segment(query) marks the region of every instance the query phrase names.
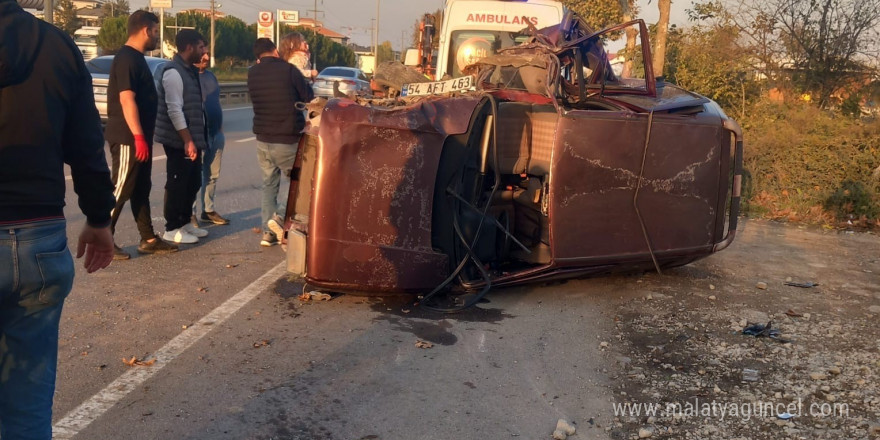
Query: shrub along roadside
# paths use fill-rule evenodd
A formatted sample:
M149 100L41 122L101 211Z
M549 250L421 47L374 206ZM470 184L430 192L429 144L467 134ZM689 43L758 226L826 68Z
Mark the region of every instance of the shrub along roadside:
M779 103L762 100L753 105L742 122L745 132L745 155L746 181L744 185L744 211L748 216L787 221L813 223L834 226L851 222L858 225L880 227L880 180L874 171L880 167L880 121L863 122L804 103Z

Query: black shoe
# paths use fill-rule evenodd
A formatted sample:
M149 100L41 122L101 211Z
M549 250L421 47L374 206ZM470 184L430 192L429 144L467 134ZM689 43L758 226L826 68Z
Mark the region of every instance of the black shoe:
M205 221L209 221L215 224L220 225L227 225L230 223L229 220L223 217L216 212L203 212L201 215L201 220Z
M154 241L150 242L143 239L138 247L138 252L144 254L166 254L176 252L179 250L178 246L167 242L163 240L156 235Z
M117 245L114 244L114 253L113 260L127 260L131 258L131 255L123 250L122 248Z

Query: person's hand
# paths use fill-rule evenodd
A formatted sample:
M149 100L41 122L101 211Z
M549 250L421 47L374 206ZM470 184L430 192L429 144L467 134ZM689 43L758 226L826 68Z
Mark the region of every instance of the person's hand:
M84 266L89 274L96 271L107 267L113 259L114 251L113 237L109 227L97 228L90 226L86 224L80 234L78 241L76 258L80 258L85 254Z
M197 149L193 141L190 141L185 144L184 150L186 158L187 158L192 161L195 161L197 157Z
M140 162L145 162L150 159L150 155L149 146L147 143L145 136L141 134L136 134L138 135L134 135L135 145L135 153L136 159Z

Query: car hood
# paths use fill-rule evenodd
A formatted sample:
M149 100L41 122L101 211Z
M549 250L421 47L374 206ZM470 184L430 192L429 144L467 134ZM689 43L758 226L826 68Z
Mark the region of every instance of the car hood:
M0 6L0 88L11 86L22 82L29 76L40 47L44 33L40 29L40 22L28 14L14 1L1 1Z

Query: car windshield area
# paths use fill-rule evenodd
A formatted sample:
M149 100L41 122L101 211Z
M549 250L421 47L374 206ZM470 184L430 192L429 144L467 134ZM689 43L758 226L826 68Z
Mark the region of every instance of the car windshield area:
M325 76L343 77L352 78L356 77L356 71L352 70L337 68L325 68L320 74L320 76Z
M485 57L496 54L502 49L518 45L526 41L530 36L516 32L463 30L452 32L447 70L453 77L461 77L464 68Z

